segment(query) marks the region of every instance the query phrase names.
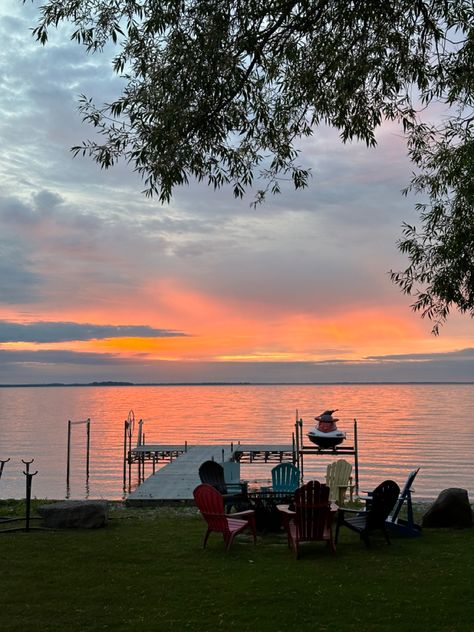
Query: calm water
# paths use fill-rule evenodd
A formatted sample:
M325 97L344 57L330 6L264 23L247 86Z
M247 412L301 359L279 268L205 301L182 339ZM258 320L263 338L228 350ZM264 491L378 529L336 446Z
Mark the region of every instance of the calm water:
M33 496L44 498L64 498L66 493L67 421L91 418L90 478L86 487L85 472L86 429L83 425L72 426L71 498L98 498L119 499L123 497L123 427L129 411L133 410L137 420L143 418L147 443L204 443L243 442L290 443L297 409L307 432L313 424L313 417L327 408L338 408L338 428L348 433L347 444L353 445L353 418L358 420L360 484L362 489L371 489L383 479L392 478L401 484L410 470L422 466L415 485L416 499L431 499L448 486L464 487L474 494L474 385L271 385L259 386L237 385L233 386L169 386L8 388L0 389L0 460L11 459L5 466L0 483L0 498L21 498L25 496L25 480L21 459L34 461L30 468L39 472L33 479ZM305 457L305 478L323 478L328 457ZM252 480L268 478L271 466L242 465L242 477Z

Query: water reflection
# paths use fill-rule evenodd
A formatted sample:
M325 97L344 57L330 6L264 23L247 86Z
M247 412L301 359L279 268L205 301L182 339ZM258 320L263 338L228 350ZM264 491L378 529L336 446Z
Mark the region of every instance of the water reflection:
M229 386L105 387L0 388L0 459L16 461L34 459L38 473L33 484L36 497L63 498L68 461L68 419L91 419L90 463L87 469L87 441L79 428L73 428L69 462L70 472L66 493L67 498L122 498L137 484L138 474L135 468L129 472L124 463L124 451L137 443L138 425L125 427L125 423L135 422L135 415L144 421L142 431L149 443L180 445L230 443L291 443L296 409L303 420L305 432L314 424L314 417L326 408L338 408L339 428L348 433L347 443L352 443L351 433L354 417L358 420L359 465L361 487L371 489L386 477L402 483L410 470L422 466L416 482L416 498L433 498L442 489L452 486L472 489L474 477L472 421L474 417L474 385L278 385L258 386L237 385ZM25 497L23 473L9 464L4 469L0 482L0 497ZM305 459L305 476L323 480L328 462L326 458ZM264 465L242 464L242 477L249 480L269 478L270 469ZM457 432L449 432L449 444L446 428L454 423Z

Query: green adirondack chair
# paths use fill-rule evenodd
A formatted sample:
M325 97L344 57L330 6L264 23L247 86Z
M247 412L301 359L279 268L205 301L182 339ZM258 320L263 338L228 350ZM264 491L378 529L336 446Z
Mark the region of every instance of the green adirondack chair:
M287 492L292 493L299 487L300 479L300 471L294 464L285 462L287 463L280 463L273 468L271 472L272 478L272 492Z

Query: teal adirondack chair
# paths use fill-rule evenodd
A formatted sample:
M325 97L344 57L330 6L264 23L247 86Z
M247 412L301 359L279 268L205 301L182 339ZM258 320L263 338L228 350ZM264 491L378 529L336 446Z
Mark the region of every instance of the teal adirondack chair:
M273 492L294 492L299 487L300 481L300 471L294 464L285 462L287 463L280 463L273 468L271 472L272 478L272 488Z

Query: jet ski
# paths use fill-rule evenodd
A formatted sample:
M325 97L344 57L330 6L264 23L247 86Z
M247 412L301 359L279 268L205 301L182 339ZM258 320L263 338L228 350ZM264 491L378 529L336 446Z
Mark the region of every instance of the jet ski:
M333 448L343 442L346 437L345 433L337 429L336 422L339 420L331 415L338 409L327 410L315 418L317 425L307 433L307 436L311 442L322 448Z

